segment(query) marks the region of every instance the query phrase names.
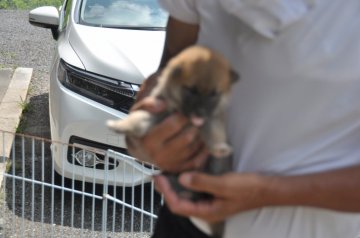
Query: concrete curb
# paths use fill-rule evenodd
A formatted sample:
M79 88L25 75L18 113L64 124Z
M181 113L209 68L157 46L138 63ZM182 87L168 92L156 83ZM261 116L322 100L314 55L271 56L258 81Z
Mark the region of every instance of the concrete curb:
M0 189L2 185L3 176L5 172L6 166L6 159L10 157L11 148L14 138L14 134L19 123L22 110L21 104L25 102L33 70L32 68L16 68L3 98L0 104L0 131L5 131L6 133L1 134L0 142L2 142L0 145Z

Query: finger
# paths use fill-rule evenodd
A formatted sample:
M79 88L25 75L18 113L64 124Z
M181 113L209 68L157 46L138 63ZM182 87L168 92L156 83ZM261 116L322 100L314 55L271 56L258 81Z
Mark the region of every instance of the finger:
M200 140L198 128L191 126L187 126L183 131L173 138L168 141L165 145L166 149L163 154L166 161L164 165L158 164L162 169L168 172L179 172L187 170L192 170L201 168L208 156L208 152L205 145L202 140Z
M158 191L163 194L165 202L166 202L171 211L180 215L189 216L193 215L195 213L193 213L195 209L195 204L187 200L179 198L172 188L168 180L165 176L159 175L154 177L154 179L155 185Z
M144 149L142 145L140 145L139 140L140 139L133 137L127 136L125 137L127 148L127 149L130 155L142 161L150 163L154 163L154 162L148 155Z
M172 190L171 186L166 177L162 176L155 176L155 185L158 191L163 194L166 203L171 211L176 214L189 217L192 216L200 218L206 220L210 222L215 222L223 220L224 217L220 215L224 206L223 201L219 200L194 202L178 197L176 193Z
M188 124L187 119L179 114L172 114L166 118L160 123L154 126L144 137L140 138L140 144L142 144L145 151L149 158L151 158L154 163L161 168L164 169L164 164L168 168L174 168L173 163L171 161L178 152L168 148L166 144L169 138L173 138L182 131L184 127Z
M214 176L203 173L197 172L186 172L182 174L181 174L179 178L179 182L185 187L195 191L207 192L217 197L222 197L223 195L224 187L226 184L224 180L224 176Z
M144 139L146 144L146 140L151 138L152 141L155 135L157 139L162 142L167 140L180 132L188 123L188 119L180 114L179 113L176 113L172 114L166 118L161 122L153 126L148 133L149 136L145 136Z
M195 141L199 141L199 132L198 128L189 125L187 120L182 121L184 122L183 127L175 134L166 141L166 146L172 148L185 147L183 146L188 147L192 145Z
M172 152L172 156L174 156L173 152L177 152L175 155L179 158L184 158L188 160L189 156L193 155L203 146L203 142L199 139L199 133L197 128L193 127L186 127L171 138L166 141L164 145L168 150Z
M202 168L205 162L209 155L209 153L204 144L202 144L202 145L197 152L190 156L190 159L189 159L185 162L183 164L180 168L179 171L187 171L191 170L198 169Z
M146 150L148 155L154 159L158 164L165 160L168 161L169 159L169 153L171 152L170 156L173 156L175 154L174 151L169 150L167 146L165 146L165 142L170 138L174 137L174 135L178 134L186 124L186 118L176 115L171 115L165 119L160 123L156 125L152 128L150 130L145 136L141 138L141 142Z
M204 152L203 145L200 141L195 148L190 150L189 148L185 148L174 151L169 150L163 154L164 161L158 161L158 164L161 169L168 172L175 173L181 172L187 170L193 170L201 167L202 163L207 157Z
M160 174L161 175L157 175L153 176L155 187L158 192L162 193L166 193L170 188L170 186L169 182L168 182L166 177Z

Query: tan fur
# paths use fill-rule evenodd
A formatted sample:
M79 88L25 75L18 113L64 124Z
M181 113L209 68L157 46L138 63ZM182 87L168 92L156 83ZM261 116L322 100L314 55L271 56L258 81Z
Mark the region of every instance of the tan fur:
M232 81L230 71L230 65L222 56L207 48L199 46L193 46L186 49L169 61L159 78L157 86L152 91L150 96L161 98L168 104L167 112L181 111L184 99L182 98L181 87L195 87L202 93L206 95L214 91L220 95L219 102L207 119L202 131L203 137L207 144L211 153L216 157L223 157L231 154L231 148L226 142L224 119L224 111L227 104L230 88ZM153 115L143 110L131 112L125 120L111 121L107 123L110 128L120 133L125 133L131 136L140 137L144 136L153 124L157 122L157 115Z
M191 87L196 85L202 92L207 93L215 90L227 98L231 85L230 68L229 64L223 57L207 48L199 46L194 46L186 49L169 61L166 67L165 67L159 80L158 86L154 89L152 95L156 97L162 96L166 99L172 97L169 107L172 109L176 109L180 107L178 103L182 101L179 88L183 86ZM183 72L175 77L171 74L175 71L179 69Z
M201 134L209 150L213 157L222 159L229 157L232 151L226 140L224 120L224 115L228 100L231 85L233 80L229 63L220 55L207 48L199 46L194 46L186 49L169 61L158 80L158 84L152 89L150 96L165 100L167 107L167 111L159 115L153 115L144 110L139 110L131 112L125 120L109 121L108 126L115 131L135 137L142 137L156 123L169 114L175 111L184 112L185 109L190 112L189 117L193 117L192 109L196 112L196 108L191 108L191 105L186 105L186 99L183 94L183 88L195 88L198 93L194 93L194 99L199 97L210 98L212 94L218 95L218 99L216 105L205 113L205 122L201 128ZM221 233L223 223L209 225L214 235ZM216 168L209 172L216 173L223 168Z
M231 80L229 76L230 67L228 62L221 56L213 51L211 51L205 47L195 46L187 49L182 52L176 57L172 59L166 67L165 74L175 68L180 67L183 69L183 73L181 77L177 78L175 82L188 86L196 85L202 90L206 92L216 89L220 92L226 93L230 90Z

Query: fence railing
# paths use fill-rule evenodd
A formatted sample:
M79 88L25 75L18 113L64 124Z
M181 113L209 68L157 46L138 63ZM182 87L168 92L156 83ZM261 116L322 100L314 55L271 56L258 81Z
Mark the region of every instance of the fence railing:
M151 175L157 172L153 166L142 163L127 155L113 150L100 151L85 147L70 145L30 136L16 134L0 131L0 238L6 237L149 237L153 230L157 211L161 203L161 198L154 190L154 185L151 180ZM53 151L55 147L62 151L61 156ZM90 160L95 161L96 158L97 163L84 163ZM56 159L53 159L52 154L57 155Z

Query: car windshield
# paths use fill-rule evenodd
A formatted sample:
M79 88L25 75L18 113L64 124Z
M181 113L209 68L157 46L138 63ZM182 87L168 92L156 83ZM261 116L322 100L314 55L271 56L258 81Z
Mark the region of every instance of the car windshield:
M161 9L156 0L83 0L80 15L80 24L104 27L124 28L145 29L162 29L165 27L168 15L163 9Z

